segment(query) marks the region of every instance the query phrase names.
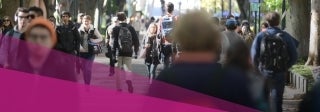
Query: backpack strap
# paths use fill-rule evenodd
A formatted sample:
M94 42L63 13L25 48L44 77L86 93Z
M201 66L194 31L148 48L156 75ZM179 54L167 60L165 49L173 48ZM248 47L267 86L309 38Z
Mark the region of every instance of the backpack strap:
M269 32L265 31L267 32L263 32L263 38L261 39L260 48L260 58L261 56L265 51L265 38L269 38L267 37L271 36Z

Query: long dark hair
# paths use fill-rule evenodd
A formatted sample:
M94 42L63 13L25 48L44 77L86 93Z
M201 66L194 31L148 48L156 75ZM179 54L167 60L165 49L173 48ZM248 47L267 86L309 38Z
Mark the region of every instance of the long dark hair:
M226 56L226 61L225 65L227 66L231 66L240 67L240 68L245 70L249 70L253 67L252 66L249 60L250 60L250 53L249 48L244 42L239 40L240 41L238 41L231 43L233 45L228 48Z

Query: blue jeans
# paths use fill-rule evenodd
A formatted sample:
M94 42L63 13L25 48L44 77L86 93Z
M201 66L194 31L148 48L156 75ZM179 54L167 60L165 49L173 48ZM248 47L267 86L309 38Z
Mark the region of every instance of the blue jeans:
M91 80L92 68L93 61L95 57L95 55L90 53L80 53L80 57L85 59L87 60L82 60L80 63L81 69L82 71L85 84L90 85Z
M146 66L147 64L148 76L148 77L154 79L156 75L157 64L151 64L147 63Z
M262 70L262 73L266 78L267 85L266 90L269 101L272 101L268 103L271 105L270 109L275 110L277 111L275 112L282 112L283 95L285 86L285 72L275 73L272 76L270 73L264 72Z

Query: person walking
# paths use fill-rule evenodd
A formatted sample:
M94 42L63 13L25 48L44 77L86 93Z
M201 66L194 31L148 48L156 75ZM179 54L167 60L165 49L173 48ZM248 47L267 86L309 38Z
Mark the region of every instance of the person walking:
M131 19L133 19L131 23L131 24L136 31L136 33L138 36L139 38L140 34L141 29L142 31L143 25L140 12L136 12L135 16Z
M79 52L80 52L79 56L84 59L79 59L81 60L79 64L80 64L84 79L85 84L90 85L91 79L92 69L92 65L95 58L95 54L93 51L94 47L102 41L102 37L97 28L96 30L91 23L92 23L92 19L89 15L85 15L83 18L83 20L82 24L78 30L80 34L81 41L80 45L80 49Z
M250 26L248 22L244 22L241 27L241 31L242 30L240 34L242 36L242 40L244 40L244 41L249 47L250 49L255 36L253 32L250 28Z
M265 17L265 19L270 26L263 32L258 33L254 40L253 44L251 48L251 55L252 61L254 65L261 73L267 80L267 88L269 94L270 104L271 111L282 112L282 106L283 96L285 84L285 74L288 69L297 61L297 49L296 51L297 43L296 44L291 35L281 30L278 26L280 23L280 15L275 12L269 12Z
M4 35L5 34L9 31L12 30L14 25L12 21L9 16L4 16L2 20L3 20L3 24L4 25L0 26L0 34L1 32L0 36Z
M44 13L42 9L38 7L34 6L33 6L28 9L29 11L29 15L30 19L33 19L37 17L43 17Z
M244 77L240 77L245 80L246 80L250 95L253 100L254 103L253 108L263 111L267 111L268 109L268 105L267 101L264 87L265 85L265 77L261 76L259 72L254 69L250 60L250 50L248 45L243 41L237 41L232 44L232 47L229 47L226 52L226 59L223 67L225 68L226 74L235 74Z
M137 58L137 53L139 49L139 39L135 29L130 25L126 23L126 16L124 12L119 12L118 11L117 16L119 23L119 25L113 28L112 34L112 38L114 38L113 46L112 47L112 51L116 52L117 62L117 67L129 73L126 73L126 83L128 86L128 91L131 93L133 93L132 77L130 72L132 71L132 57ZM116 71L116 76L118 77L117 87L118 90L121 91L120 75L120 71Z
M10 62L11 63L16 63L13 61L15 61L18 54L17 54L19 47L19 43L22 38L21 37L22 33L25 32L27 26L30 20L29 19L28 9L20 7L21 8L18 8L15 14L15 15L17 18L17 25L14 26L13 30L8 31L1 39L0 42L0 67L7 68L11 68Z
M66 53L68 55L74 55L72 56L67 56L69 57L64 59L66 63L70 63L68 67L68 68L73 70L75 71L71 74L76 74L76 70L77 66L76 67L77 58L74 56L79 56L80 40L80 36L78 30L75 25L75 24L70 21L70 16L72 15L68 12L62 12L61 16L62 18L62 24L58 25L56 29L57 35L57 43L55 47L56 50Z
M113 36L112 35L113 31L112 33L114 27L118 26L118 19L117 17L113 17L111 20L112 22L110 26L108 26L106 34L107 34L106 44L107 50L106 54L105 54L108 59L109 57L110 61L109 76L113 76L115 72L115 68L114 68L117 61L116 59L116 55L115 52L113 52L111 48L113 48L114 40Z
M241 39L242 37L236 32L237 26L237 21L234 19L227 19L226 23L225 24L226 31L223 31L222 34L222 51L220 57L220 61L219 61L222 65L223 63L224 65L226 57L225 59L227 49L229 49L229 47L233 47L234 46L230 46L239 41L243 41Z
M177 42L173 42L172 38L171 38L170 34L172 31L174 27L175 23L177 20L177 16L173 15L174 8L174 4L170 2L166 4L166 14L162 17L160 18L159 23L159 32L158 32L161 36L161 57L164 64L164 68L169 68L173 61L175 57L178 52L176 44L175 43Z
M152 83L152 81L156 76L156 70L159 63L160 65L159 56L159 42L157 38L158 35L157 34L158 28L156 23L151 23L148 28L147 33L144 38L142 42L142 45L143 49L141 51L145 57L145 63L147 67L148 72L149 82Z

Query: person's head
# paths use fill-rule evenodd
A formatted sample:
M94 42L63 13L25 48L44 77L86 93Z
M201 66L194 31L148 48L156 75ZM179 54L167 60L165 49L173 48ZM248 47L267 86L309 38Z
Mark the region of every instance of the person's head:
M29 18L28 9L26 8L19 7L21 8L18 8L15 14L16 18L17 16L18 30L22 32L23 32L27 26L27 25L29 21Z
M51 22L48 20L44 18L36 18L29 24L27 29L25 33L25 39L27 43L27 47L31 55L37 56L40 57L47 56L49 53L51 48L53 48L57 41L55 30Z
M241 41L237 41L233 43L232 42L232 46L228 47L226 54L226 60L225 65L227 66L231 66L240 67L241 69L248 70L251 68L250 57L250 52L248 46L244 43L246 42Z
M227 30L233 31L237 29L237 21L234 19L227 19L226 24L225 25Z
M218 17L212 17L212 20L214 24L219 25L220 22Z
M173 31L173 32L172 36L174 40L175 41L179 42L180 47L181 45L182 52L208 52L213 54L213 55L217 54L220 50L220 33L219 29L217 25L212 24L212 20L210 16L206 13L203 11L198 10L194 10L188 12L181 17Z
M92 19L90 15L85 15L83 18L82 24L87 27L91 25Z
M250 28L250 26L245 25L241 27L241 29L242 33L246 33L251 31Z
M267 22L263 22L261 25L261 30L264 31L269 27L268 23Z
M270 26L273 27L278 26L280 23L280 15L276 12L272 12L268 13L265 17L265 19Z
M48 17L48 19L54 26L56 22L56 18L55 17L51 15L51 16Z
M241 22L241 26L250 26L250 24L248 20L244 20Z
M29 15L30 19L34 19L36 17L42 17L44 14L42 9L38 7L34 6L33 6L28 9L29 11Z
M63 11L61 15L62 21L65 23L69 22L70 20L71 15L70 12L64 11Z
M77 18L77 22L80 23L82 23L82 20L85 15L84 13L79 13Z
M118 22L118 18L116 17L112 17L111 20L112 23L114 24Z
M13 24L9 16L4 16L3 19L3 26L8 27L12 27L13 25Z
M141 18L141 13L140 12L136 12L135 17L137 18Z
M232 15L228 15L227 18L228 19L234 19L236 18Z
M156 20L154 19L156 18L152 17L151 16L150 21L154 22Z
M157 34L158 28L157 24L155 23L151 23L148 28L148 33L151 34Z
M118 20L122 22L126 21L127 18L125 13L123 12L118 12L117 15Z
M174 4L172 2L168 2L166 5L166 10L168 13L172 13L174 10Z

